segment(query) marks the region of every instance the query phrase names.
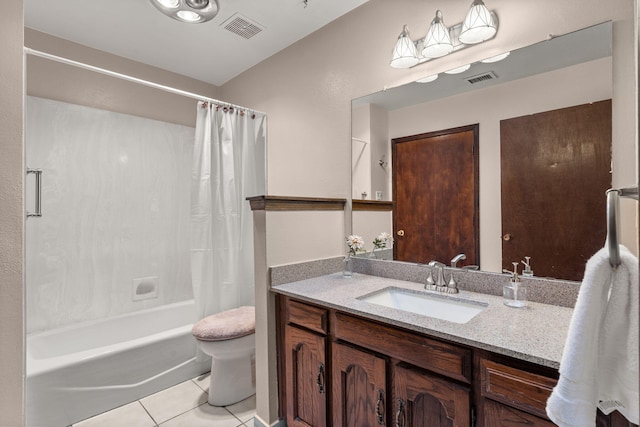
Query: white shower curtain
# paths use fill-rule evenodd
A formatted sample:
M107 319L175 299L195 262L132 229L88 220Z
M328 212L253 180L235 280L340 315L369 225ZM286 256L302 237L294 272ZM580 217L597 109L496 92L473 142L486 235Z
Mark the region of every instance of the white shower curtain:
M247 197L265 194L265 166L266 116L236 109L219 107L205 102L198 102L191 190L191 253L192 281L198 319L226 310L245 305L254 305L254 267L252 214Z

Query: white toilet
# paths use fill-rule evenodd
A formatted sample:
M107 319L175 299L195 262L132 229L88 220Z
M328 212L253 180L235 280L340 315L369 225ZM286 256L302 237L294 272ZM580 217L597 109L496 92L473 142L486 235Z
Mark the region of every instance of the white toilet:
M245 306L239 308L226 311L209 316L194 324L191 332L198 341L199 347L204 353L212 357L211 376L209 391L208 404L215 406L226 406L242 401L255 393L255 307Z

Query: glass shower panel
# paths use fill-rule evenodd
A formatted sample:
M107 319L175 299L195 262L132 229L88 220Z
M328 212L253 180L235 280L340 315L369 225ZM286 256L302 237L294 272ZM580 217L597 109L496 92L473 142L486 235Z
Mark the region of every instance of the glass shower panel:
M194 128L41 98L26 97L26 167L42 170L42 218L28 218L26 239L27 285L27 333L53 329L81 321L96 319L185 300L192 298L188 239L190 183ZM27 176L27 210L34 210L35 173ZM142 284L145 292L136 296L135 288Z

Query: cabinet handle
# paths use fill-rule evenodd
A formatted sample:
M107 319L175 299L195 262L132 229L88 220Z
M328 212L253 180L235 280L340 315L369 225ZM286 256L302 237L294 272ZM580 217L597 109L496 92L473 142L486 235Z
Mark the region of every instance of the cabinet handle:
M384 416L385 412L384 399L384 392L381 388L378 391L378 397L376 405L376 414L378 418L378 424L380 425L384 425Z
M396 426L399 427L404 427L406 419L404 418L406 417L405 412L405 403L403 399L398 399L398 402L399 406L398 411L396 415Z
M319 365L317 379L317 383L320 395L321 393L322 395L325 391L324 378L324 365L325 364L321 363Z

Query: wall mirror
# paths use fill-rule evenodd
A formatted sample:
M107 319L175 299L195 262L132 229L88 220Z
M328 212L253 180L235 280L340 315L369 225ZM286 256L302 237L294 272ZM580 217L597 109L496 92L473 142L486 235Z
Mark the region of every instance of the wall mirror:
M477 191L478 215L476 226L478 241L477 265L484 271L501 272L504 266L530 257L535 276L574 280L579 278L552 268L536 273L536 259L526 248L534 248L538 233L535 227L567 206L545 206L536 208L535 216L543 220L529 226L531 233L519 251L503 260L503 246L509 233L503 233L503 203L511 199L513 188L505 184L506 167L501 167L505 150L501 148L501 140L506 138L505 123L521 117L540 117L549 112L605 102L612 98L612 23L606 22L513 51L499 62L481 61L456 74L441 73L435 80L428 83L414 82L352 100L352 171L353 233L363 236L369 252L376 236L382 232L391 232L397 243L405 231L395 224L394 209L421 210L426 204L396 206L394 195L393 141L402 141L409 137L438 134L443 131L477 125L478 151ZM534 180L521 188L525 197L533 197L549 188L553 178L550 174L548 179ZM521 151L519 164L530 165L544 161L539 151L546 148L537 146L536 152ZM572 246L557 242L557 251L570 258L579 258L582 266L590 254L572 253ZM429 166L430 170L449 171L453 158ZM531 138L528 128L517 128L515 140ZM561 119L561 125L538 125L536 129L544 126L571 129L572 121ZM418 234L426 240L429 229L418 224ZM610 183L610 158L608 164L600 167ZM542 167L551 174L558 169L556 162ZM424 64L425 78L429 76L429 66ZM604 205L603 192L596 196ZM449 264L449 257L437 260ZM432 209L440 208L434 199ZM605 226L603 207L601 224ZM429 259L410 261L427 263ZM523 182L530 180L519 178Z

